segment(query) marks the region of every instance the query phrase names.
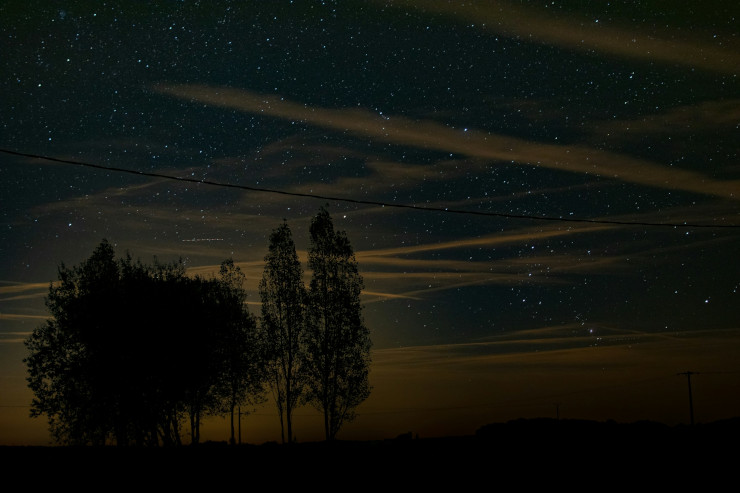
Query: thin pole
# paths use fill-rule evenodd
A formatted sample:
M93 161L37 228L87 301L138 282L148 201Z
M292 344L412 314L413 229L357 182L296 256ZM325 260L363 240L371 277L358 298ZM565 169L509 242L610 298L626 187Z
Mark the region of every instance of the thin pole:
M678 374L679 375L686 375L688 383L689 402L690 410L690 423L693 427L694 423L693 399L692 397L691 375L695 375L699 372L686 371Z
M241 409L239 405L238 410L238 443L240 446L242 442L241 439L242 436L241 431Z

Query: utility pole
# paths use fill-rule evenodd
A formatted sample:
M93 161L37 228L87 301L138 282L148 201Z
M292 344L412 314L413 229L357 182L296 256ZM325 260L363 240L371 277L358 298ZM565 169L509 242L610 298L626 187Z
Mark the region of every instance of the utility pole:
M676 375L686 375L688 382L689 401L690 411L690 422L693 427L694 423L693 401L692 397L691 376L699 373L697 372L687 371L685 372L679 373Z

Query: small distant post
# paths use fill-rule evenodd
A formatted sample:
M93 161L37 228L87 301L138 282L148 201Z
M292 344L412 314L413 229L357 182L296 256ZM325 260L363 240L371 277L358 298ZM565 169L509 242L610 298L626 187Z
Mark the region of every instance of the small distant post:
M693 400L692 398L691 375L695 375L699 372L685 371L687 372L678 373L678 375L686 375L688 383L689 402L690 408L690 423L693 427L694 423Z
M238 443L240 446L242 442L241 440L242 436L241 431L241 408L242 407L238 406Z

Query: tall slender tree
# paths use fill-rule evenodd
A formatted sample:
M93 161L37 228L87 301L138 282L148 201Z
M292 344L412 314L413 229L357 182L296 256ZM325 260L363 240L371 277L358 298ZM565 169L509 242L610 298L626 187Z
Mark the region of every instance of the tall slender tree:
M355 408L369 396L371 388L368 380L371 344L368 330L364 324L361 312L360 294L364 286L351 245L344 231L335 231L331 217L326 209L322 208L313 219L310 228L309 268L312 274L308 296L308 309L309 315L305 340L307 385L307 400L324 414L325 435L327 440L333 440L344 423L355 418Z
M274 229L270 237L269 251L265 258L265 266L259 288L262 304L262 321L263 343L267 365L268 378L277 407L281 425L281 439L285 444L285 432L287 427L288 443L292 443L294 439L292 424L293 411L300 401L303 392L301 339L305 329L305 314L304 305L306 296L302 276L302 271L290 229L285 221L278 228Z

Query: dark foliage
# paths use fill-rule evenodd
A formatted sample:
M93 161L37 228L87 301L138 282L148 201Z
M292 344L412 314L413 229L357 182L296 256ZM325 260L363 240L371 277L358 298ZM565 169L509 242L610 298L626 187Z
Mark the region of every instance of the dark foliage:
M364 286L351 245L345 233L334 229L332 218L323 207L311 222L310 233L309 267L312 271L308 300L308 322L305 340L307 387L307 401L323 412L326 440L334 440L343 423L353 419L355 408L368 397L371 389L368 379L370 360L370 337L361 315L360 295Z
M293 441L292 415L303 393L304 381L302 370L305 357L302 341L305 332L306 314L305 306L306 292L302 277L302 271L288 225L284 222L281 226L275 229L270 236L269 252L265 258L265 266L259 289L262 302L262 344L268 379L276 403L281 424L281 436L284 444L286 427L289 443Z
M225 262L218 280L187 277L182 263L144 265L129 258L116 261L113 248L104 240L84 263L71 269L60 265L58 282L51 285L46 302L52 318L34 331L26 342L30 354L25 360L29 372L28 383L34 394L31 413L34 417L47 416L52 437L61 444L171 445L180 443L182 422L189 414L192 441L198 443L200 418L207 413L222 414L259 387L254 372L253 337L255 322L245 309L243 289L233 263Z

